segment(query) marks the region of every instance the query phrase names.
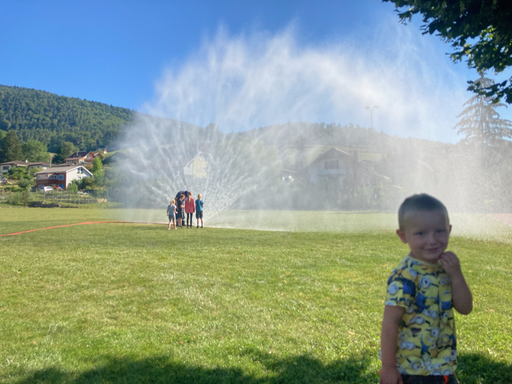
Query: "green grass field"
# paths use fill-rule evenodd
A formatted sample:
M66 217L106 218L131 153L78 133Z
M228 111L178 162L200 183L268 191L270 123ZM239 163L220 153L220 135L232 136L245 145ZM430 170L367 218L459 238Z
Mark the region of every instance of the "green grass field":
M242 226L268 230L252 230L216 228L167 230L166 226L130 223L75 226L40 231L0 238L0 333L0 383L378 383L379 334L387 276L407 250L394 233L395 214L314 212L229 212L210 221L209 225ZM454 228L450 247L461 259L466 277L474 294L474 312L468 316L456 316L459 345L459 368L457 372L460 383L512 383L512 271L511 258L512 228L482 215L453 215ZM86 221L127 219L163 222L165 212L79 209L10 208L0 205L0 234Z

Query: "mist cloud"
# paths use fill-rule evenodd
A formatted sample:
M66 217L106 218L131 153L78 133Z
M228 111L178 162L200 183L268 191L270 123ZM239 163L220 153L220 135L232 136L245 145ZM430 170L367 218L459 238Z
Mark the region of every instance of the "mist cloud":
M367 105L380 105L374 116L374 129L403 137L409 136L454 142L458 139L453 128L467 95L465 79L454 72L444 53L436 51L429 40L413 28L405 28L393 19L376 28L375 37L372 41L361 42L354 38L317 46L301 46L297 38L297 30L292 26L277 34L255 32L234 36L221 27L213 38L206 39L196 53L178 67L166 70L156 87L155 99L144 106L143 110L150 114L169 117L202 126L215 122L223 132L243 131L268 125L299 121L370 125L370 115L363 108Z

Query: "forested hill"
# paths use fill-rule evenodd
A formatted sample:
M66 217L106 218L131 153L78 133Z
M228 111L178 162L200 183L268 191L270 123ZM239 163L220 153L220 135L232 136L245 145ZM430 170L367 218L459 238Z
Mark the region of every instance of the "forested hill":
M66 141L73 143L82 150L88 150L111 145L115 141L123 127L134 120L135 111L96 102L61 96L44 91L12 86L0 85L0 130L15 129L20 141L37 140L47 145L49 151L57 152L62 142Z

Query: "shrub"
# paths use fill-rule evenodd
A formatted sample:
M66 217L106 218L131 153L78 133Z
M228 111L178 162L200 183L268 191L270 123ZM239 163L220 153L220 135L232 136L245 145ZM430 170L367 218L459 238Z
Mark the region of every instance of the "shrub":
M22 193L18 192L16 193L9 193L6 199L6 203L8 204L15 205L19 205L22 200Z
M32 199L31 200L31 195L27 187L23 192L21 192L20 201L24 206L28 206L28 205Z
M31 186L32 184L31 180L30 180L23 178L24 179L20 179L19 183L18 181L18 186L21 188L26 189L26 188Z
M71 184L68 185L67 189L70 193L75 194L78 192L78 184L77 180L73 180Z

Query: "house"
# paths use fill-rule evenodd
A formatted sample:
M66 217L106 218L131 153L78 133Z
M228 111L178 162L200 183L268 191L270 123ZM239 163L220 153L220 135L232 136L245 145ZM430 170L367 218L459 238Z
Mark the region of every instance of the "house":
M134 152L130 152L122 153L118 152L106 159L105 164L118 162L126 164L127 171L131 173L134 179L145 180L170 179L177 180L183 177L207 178L210 163L206 160L212 158L208 152L199 150L194 145L194 148L168 146L162 147L150 154L146 157L142 157Z
M324 181L334 181L339 184L340 190L346 182L353 186L368 186L373 187L376 183L391 181L388 177L382 175L376 174L370 161L361 159L360 153L356 151L352 154L334 147L319 156L304 168L309 180L314 184Z
M46 168L50 167L50 163L42 162L29 162L26 160L24 161L15 161L3 163L0 163L0 173L9 171L11 168L22 167L27 167L27 169L40 168L46 169Z
M194 176L198 178L207 178L208 163L206 160L206 156L209 156L209 154L205 152L200 152L189 161L188 161L183 168L185 176L186 175Z
M50 163L46 162L32 162L27 164L27 168L30 169L28 170L38 168L45 169L49 168L51 165Z
M66 165L73 165L82 164L86 162L86 156L91 152L83 151L79 151L74 153L67 158L65 160Z
M318 183L325 180L337 180L339 183L339 187L342 188L343 182L353 165L357 160L353 155L337 148L332 148L319 156L304 168L310 181L314 183Z
M105 157L99 152L97 151L88 151L90 152L84 151L79 151L74 153L67 158L65 160L66 165L76 165L86 163L92 163L95 157L99 157L98 156L101 158Z
M40 188L40 186L46 186L59 187L65 190L69 184L74 180L80 180L86 177L91 177L92 173L83 166L79 165L73 165L71 166L58 166L46 169L35 173L36 179L36 188Z
M10 170L11 168L22 167L26 167L28 163L27 161L10 161L12 162L0 163L0 172L6 172Z

